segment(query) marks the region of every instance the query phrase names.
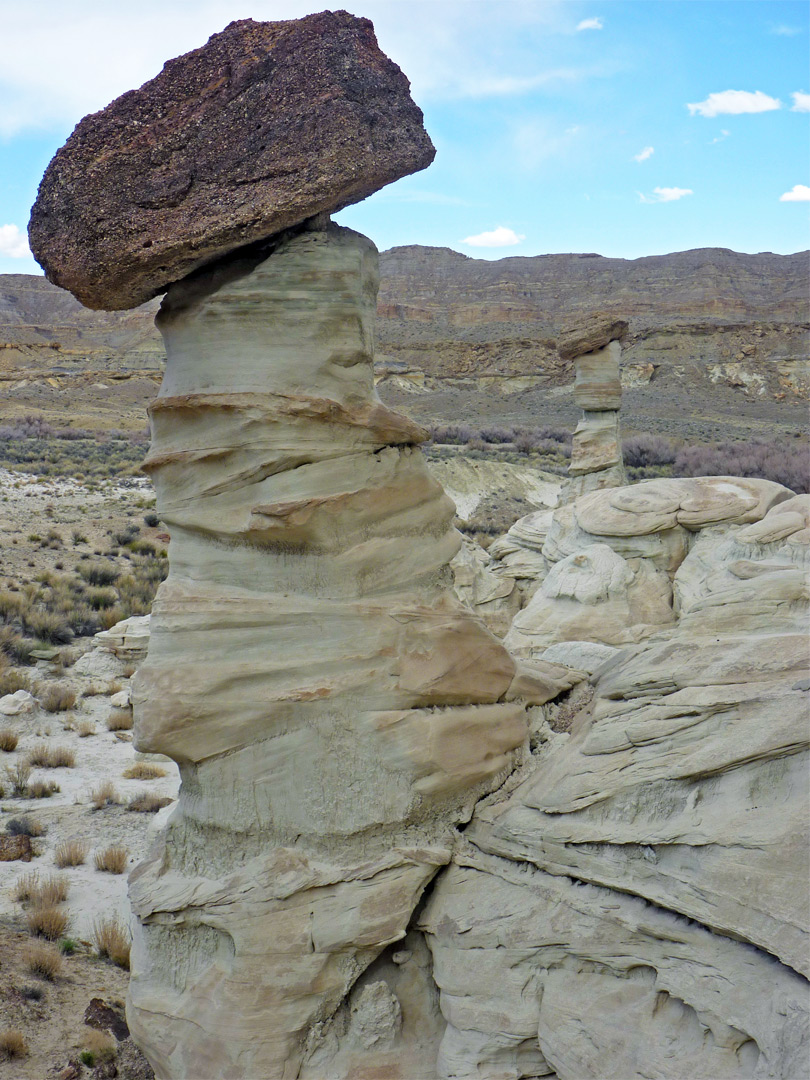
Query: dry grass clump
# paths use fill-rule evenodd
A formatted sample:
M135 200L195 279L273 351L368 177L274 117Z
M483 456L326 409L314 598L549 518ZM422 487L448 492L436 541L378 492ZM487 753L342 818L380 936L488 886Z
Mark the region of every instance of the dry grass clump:
M0 1055L3 1059L8 1060L25 1056L28 1054L28 1046L22 1032L17 1029L11 1028L6 1028L0 1034Z
M26 966L30 972L50 981L60 974L62 969L62 958L57 948L44 942L34 942L29 945L25 955Z
M50 941L55 941L62 937L68 923L68 916L64 911L55 906L42 906L33 908L27 915L27 923L29 931L33 935L45 938Z
M55 875L45 878L35 891L32 899L35 905L48 907L66 901L69 891L69 883L65 878Z
M26 761L18 760L14 765L6 769L6 773L13 787L13 795L19 797L26 797L28 793L29 780L31 771L31 767Z
M64 684L52 683L38 690L38 699L43 709L47 712L53 713L67 711L75 705L77 700L77 693L70 687Z
M75 767L75 752L68 747L63 746L51 747L43 743L36 745L28 755L27 760L30 765L43 768L57 768L61 767L70 768Z
M0 675L0 696L4 696L15 693L19 690L23 690L30 691L30 682L28 677L23 673L16 670L5 670ZM5 628L7 632L0 641L0 648L4 647L7 641L10 644L9 628ZM5 653L0 651L0 655L5 659Z
M76 866L83 864L86 858L88 847L84 841L78 840L64 841L57 846L54 853L54 861L57 867L62 868Z
M120 805L121 800L116 790L111 781L104 781L90 793L90 800L97 811L109 805Z
M14 751L17 746L19 738L16 732L12 731L10 728L0 729L0 751L9 753Z
M89 1069L100 1063L112 1061L116 1055L116 1043L114 1038L107 1032L87 1027L83 1033L81 1043L82 1048L79 1058Z
M36 780L28 782L27 792L28 796L33 799L48 798L60 791L59 785L53 781Z
M112 732L132 730L133 725L133 717L131 709L119 709L115 708L110 714L106 723L107 729Z
M121 874L125 871L128 859L127 849L120 845L112 845L94 854L94 862L97 870L114 874Z
M130 941L128 935L117 919L102 919L95 922L93 928L93 938L100 957L109 959L118 966L129 970Z
M166 770L157 765L145 762L138 762L125 770L122 776L127 779L132 779L147 780L165 777L167 774Z
M127 810L142 813L155 813L169 804L172 800L167 797L163 797L150 793L145 793L134 796L127 805Z
M24 903L30 901L34 893L39 887L39 878L36 872L31 871L21 875L16 881L12 890L12 898L17 902Z
M77 733L80 738L86 738L96 734L96 729L94 723L88 719L80 723L77 728Z

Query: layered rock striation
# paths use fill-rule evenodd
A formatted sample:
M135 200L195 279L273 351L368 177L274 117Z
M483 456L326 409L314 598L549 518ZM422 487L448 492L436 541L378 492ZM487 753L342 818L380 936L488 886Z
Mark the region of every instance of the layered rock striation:
M175 758L183 773L180 801L157 847L132 876L131 897L137 918L129 1011L133 1034L161 1076L289 1076L318 1045L319 1034L366 966L389 944L402 938L423 889L451 853L454 824L467 819L480 795L503 782L528 736L523 698L546 700L561 688L525 672L452 592L448 564L461 543L452 525L453 505L430 475L417 447L425 432L380 404L373 389L372 331L377 285L376 251L368 239L319 219L278 239L264 256L237 256L170 288L158 318L168 357L165 381L151 411L154 441L145 466L155 481L158 512L172 533L170 571L154 602L148 658L135 677L136 746Z
M608 647L592 594L582 587L578 600L595 611L591 625L572 626L569 609L547 605L536 622L538 656L584 667L593 651L589 692L533 711L533 757L502 792L482 801L419 920L432 952L446 1030L438 1052L438 1077L535 1078L668 1077L793 1078L806 1071L810 1024L808 984L810 844L808 833L808 593L810 499L762 481L709 478L689 481L659 481L586 496L555 513L543 550L556 535L558 556L545 580L579 552L591 558L595 533L606 542L597 546L630 564L653 560L672 582L672 624L633 644L619 637ZM539 648L565 631L573 640Z

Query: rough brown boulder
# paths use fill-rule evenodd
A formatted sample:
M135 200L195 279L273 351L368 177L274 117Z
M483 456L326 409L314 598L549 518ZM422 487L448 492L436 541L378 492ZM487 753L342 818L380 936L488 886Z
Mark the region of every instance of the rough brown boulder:
M563 328L557 340L558 353L564 361L604 348L612 341L621 341L627 336L628 323L606 312L595 312L585 318L578 317Z
M29 223L30 246L51 281L71 291L85 306L113 310L138 306L200 266L233 249L267 237L322 212L333 212L363 199L386 184L429 165L435 153L402 71L379 50L371 21L342 12L323 12L295 20L275 22L236 21L211 38L206 45L168 62L157 77L82 120L48 166Z

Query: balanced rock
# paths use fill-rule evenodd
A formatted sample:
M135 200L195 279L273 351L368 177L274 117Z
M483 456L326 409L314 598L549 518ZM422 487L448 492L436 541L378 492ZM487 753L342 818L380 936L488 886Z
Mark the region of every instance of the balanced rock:
M29 226L30 247L52 282L70 291L87 307L113 310L138 306L198 267L238 247L261 240L323 212L332 212L361 200L394 180L430 165L435 153L402 71L378 48L371 21L340 11L325 12L279 23L238 20L210 38L206 45L168 62L157 77L82 120L51 162L42 181Z
M584 319L580 316L565 326L557 339L558 353L563 360L571 360L588 353L603 349L613 341L621 342L627 335L629 325L626 321L604 312L594 312Z

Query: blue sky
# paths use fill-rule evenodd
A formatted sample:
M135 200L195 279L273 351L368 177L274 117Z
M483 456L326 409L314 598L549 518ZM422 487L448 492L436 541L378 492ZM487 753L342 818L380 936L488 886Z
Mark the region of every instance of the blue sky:
M381 249L411 243L444 246L481 258L587 251L625 259L707 246L786 253L808 248L810 74L808 70L808 5L802 0L452 0L346 0L347 10L373 18L381 46L406 72L438 152L433 166L340 213L338 220L369 235ZM154 76L167 58L198 46L234 18L285 19L321 9L322 5L291 0L146 0L124 7L115 0L0 1L0 273L39 273L25 246L25 227L42 171L80 117Z

